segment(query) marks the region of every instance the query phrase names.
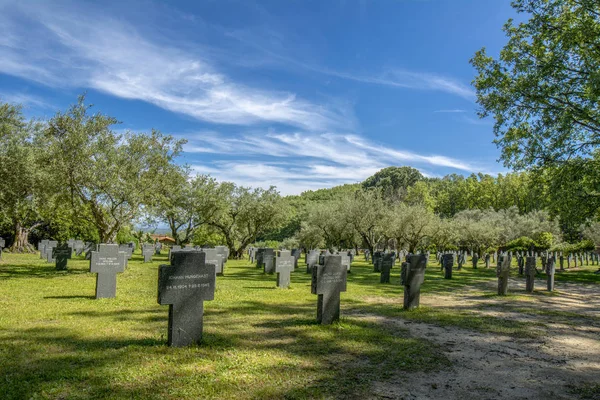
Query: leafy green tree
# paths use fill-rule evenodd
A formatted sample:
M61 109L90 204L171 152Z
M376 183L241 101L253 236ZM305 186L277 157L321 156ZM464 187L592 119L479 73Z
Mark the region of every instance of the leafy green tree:
M596 0L516 0L511 4L520 13L526 14L530 19L515 25L511 19L504 26L508 41L497 59L488 56L484 48L477 52L471 62L478 71L474 84L476 88L481 117L492 115L495 119L496 142L502 150L502 158L506 165L521 168L533 165L544 166L560 164L578 155L590 155L600 144L600 87L598 83L600 67L600 3Z
M356 233L360 236L361 240L373 254L376 246L380 242L385 238L386 230L389 223L389 204L383 199L382 192L378 190L366 191L360 190L351 195L347 196L339 203L338 212L340 219L345 219L345 225L353 228Z
M439 223L439 218L422 206L408 206L404 204L400 204L390 211L392 216L390 225L387 236L396 240L398 246L406 245L409 252L414 253L418 250L428 247L435 231L436 223Z
M162 186L166 185L175 167L173 161L180 151L183 141L177 141L154 130L149 134L141 134L129 133L122 135L110 129L117 121L113 118L99 113L92 116L89 112L91 106L86 105L84 96L80 96L79 101L66 112L58 112L49 122L45 132L46 145L48 149L45 160L48 168L54 175L53 179L64 183L65 189L62 194L64 201L69 203L75 212L75 218L86 220L95 227L102 242L112 242L122 226L141 216L145 206L151 206L156 199L155 194Z
M406 166L400 167L391 166L383 169L379 171L372 176L366 179L362 184L363 189L376 188L381 189L386 196L391 198L402 199L407 192L408 188L424 178L420 172L414 168Z
M10 226L14 236L11 252L27 252L35 250L29 243L29 236L32 231L43 225L54 205L53 193L50 189L52 183L49 174L49 169L41 160L41 155L45 152L45 148L38 140L41 124L26 121L19 106L6 103L0 103L0 221Z

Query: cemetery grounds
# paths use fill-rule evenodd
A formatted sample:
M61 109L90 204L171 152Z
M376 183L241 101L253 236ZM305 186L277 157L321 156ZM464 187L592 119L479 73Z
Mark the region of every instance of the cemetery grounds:
M123 398L164 399L430 399L600 399L600 276L595 265L556 273L555 292L546 292L545 275L538 275L534 294L525 293L525 278L517 276L514 262L507 297L497 296L495 268L465 266L446 281L432 256L421 291L421 308L410 311L402 310L403 291L397 262L390 284L379 284L380 275L358 255L348 276L347 291L341 294L342 319L327 327L315 323L317 298L310 293L310 275L305 273L304 254L292 275L290 289L276 289L276 275L265 275L247 260L228 260L224 276L217 277L215 300L204 302L204 337L201 346L170 348L166 346L168 307L157 305L157 266L168 263L166 255L155 256L153 262L145 264L138 250L118 278L116 299L94 299L95 275L89 272L89 261L75 255L64 272L34 255L4 254L0 266L0 398L5 399L119 399Z

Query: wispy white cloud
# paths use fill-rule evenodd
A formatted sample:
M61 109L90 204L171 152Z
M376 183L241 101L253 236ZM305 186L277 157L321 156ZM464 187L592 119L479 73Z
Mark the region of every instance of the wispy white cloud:
M475 172L482 168L464 161L433 154L419 154L374 143L358 135L329 133L321 134L301 132L285 133L267 133L251 132L247 134L230 137L222 136L216 132L210 131L193 134L180 135L189 140L183 149L192 160L193 168L197 173L209 174L221 180L227 180L248 185L266 187L275 184L283 194L296 194L306 190L362 181L384 167L392 165L410 165L419 169L428 176L432 175L430 169L456 170L462 172ZM213 153L223 156L212 162L200 162L195 160L194 153Z
M463 109L448 109L444 110L435 110L434 113L466 113L467 111Z
M53 107L50 103L38 96L26 93L14 92L0 92L0 101L17 104L45 109L48 109Z
M293 93L251 87L235 81L219 70L200 54L165 40L152 42L123 21L104 16L101 11L76 11L76 6L60 8L39 3L32 7L16 4L5 5L0 17L0 72L17 76L53 86L90 87L122 98L142 100L166 109L212 123L246 125L264 122L285 124L309 130L344 129L353 128L354 118L349 110L330 104L318 104L299 98ZM27 24L19 24L18 20L26 20Z

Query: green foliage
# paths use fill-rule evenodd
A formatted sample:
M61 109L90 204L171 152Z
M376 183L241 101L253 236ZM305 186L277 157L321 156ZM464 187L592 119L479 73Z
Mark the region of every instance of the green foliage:
M117 234L116 238L116 242L120 244L123 244L137 241L135 234L134 236L135 233L132 227L128 225L124 225L126 226L122 226Z
M365 180L362 184L362 189L378 188L388 197L397 196L401 198L406 194L408 188L424 178L420 172L414 168L406 166L401 167L388 167L381 170Z
M534 250L537 246L536 242L532 239L528 237L523 236L513 240L506 244L505 248L509 251L530 251Z

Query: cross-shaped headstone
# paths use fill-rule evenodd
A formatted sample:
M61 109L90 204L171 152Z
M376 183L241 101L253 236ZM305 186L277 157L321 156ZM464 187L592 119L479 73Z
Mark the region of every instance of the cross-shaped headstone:
M206 254L205 261L208 264L214 264L215 266L216 275L224 275L224 264L223 255L218 253L218 250L215 248L205 248L201 250Z
M215 246L216 251L217 249L217 254L221 255L223 260L222 262L224 266L227 262L230 252L229 253L229 248L226 246Z
M288 288L290 284L290 275L294 268L294 258L289 251L280 251L276 259L275 264L275 270L277 274L277 287L282 288Z
M452 271L454 260L454 255L450 253L446 253L441 255L441 263L442 267L444 270L444 278L447 279L452 279Z
M508 254L503 254L498 256L498 260L496 272L498 280L498 295L507 295L508 282L510 274L511 256Z
M306 259L306 272L308 273L312 273L313 267L318 264L319 260L319 256L320 254L319 250L309 250L311 251L307 252Z
M407 261L402 264L401 278L401 282L404 286L404 309L411 309L419 306L420 300L420 287L424 280L424 275L428 258L423 254L418 255L413 255L407 256Z
M534 287L536 271L536 256L527 256L525 265L526 287L526 291L530 293L534 291Z
M53 251L56 246L58 246L58 241L48 241L45 247L44 248L44 257L48 261L46 262L51 263L55 262L54 253Z
M380 283L390 283L390 279L391 271L394 265L395 261L395 253L393 252L391 253L385 253L382 257L380 263L381 267L380 268L381 273L380 278Z
M114 298L116 295L116 274L124 272L126 263L126 256L124 252L120 251L118 244L99 244L99 251L91 251L90 272L97 274L96 279L96 299L103 298Z
M161 253L162 247L162 243L158 242L154 244L155 254L156 255L160 255Z
M477 269L479 257L477 253L473 253L472 258L472 265L474 269Z
M311 294L318 294L317 313L317 321L322 324L330 324L339 319L340 313L340 293L346 291L347 270L341 263L341 256L329 255L325 256L324 265L314 265L312 272Z
M68 261L71 257L72 250L67 243L62 243L53 248L52 254L52 258L56 260L56 270L66 270Z
M381 272L381 262L384 253L380 251L375 251L377 252L374 252L372 259L373 260L374 272Z
M85 259L87 260L91 260L91 254L92 252L97 250L97 246L95 243L87 242L85 245Z
M555 260L552 256L547 259L546 265L547 283L547 289L548 291L552 291L554 290L554 286L555 264Z
M256 250L256 267L259 268L264 267L263 258L265 248L260 248Z
M347 251L342 251L338 253L341 257L341 259L342 265L346 267L349 274L351 271L351 257Z
M297 268L298 266L298 262L301 256L302 251L303 250L295 248L297 249L292 249L292 253L291 253L294 258L294 268Z
M124 252L128 260L132 258L134 247L129 244L120 244L119 247L120 251Z
M265 248L262 256L264 268L264 273L271 274L275 273L274 255L275 257L274 249L270 248Z
M146 244L142 245L142 254L144 258L144 263L147 263L152 262L152 256L154 255L155 251L154 246L151 244Z
M185 346L199 342L202 338L204 301L214 300L216 278L215 265L204 262L206 253L198 251L172 253L171 265L160 265L158 279L158 303L162 305L169 305L168 345L175 347Z

